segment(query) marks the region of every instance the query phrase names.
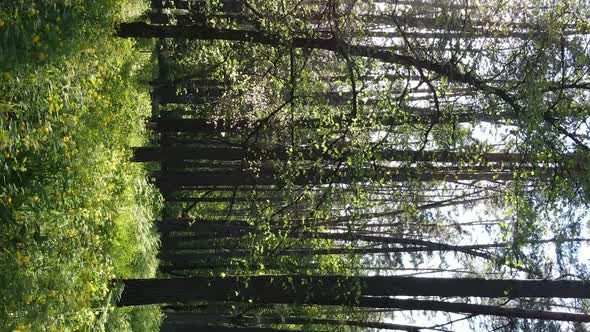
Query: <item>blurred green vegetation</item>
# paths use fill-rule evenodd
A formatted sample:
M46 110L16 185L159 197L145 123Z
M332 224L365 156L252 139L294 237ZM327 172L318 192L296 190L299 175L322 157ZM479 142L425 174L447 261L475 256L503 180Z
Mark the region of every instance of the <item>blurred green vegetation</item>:
M139 0L68 0L40 1L19 0L0 2L0 247L0 331L147 331L156 329L160 320L159 307L117 309L113 305L118 295L111 281L115 278L152 277L156 274L158 239L153 224L161 205L161 198L147 180L147 173L141 165L129 162L130 146L142 145L147 138L143 125L151 110L147 82L152 76L152 42L139 43L114 37L114 23L138 16L147 8L147 2Z

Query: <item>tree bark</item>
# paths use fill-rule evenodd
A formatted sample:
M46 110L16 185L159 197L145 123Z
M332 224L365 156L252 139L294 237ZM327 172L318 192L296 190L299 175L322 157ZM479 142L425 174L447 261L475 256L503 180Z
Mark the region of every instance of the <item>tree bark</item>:
M176 322L166 322L161 326L160 332L300 332L299 330L285 329L266 328L258 327L245 327L223 326L218 326L202 324L192 323Z
M196 326L203 323L218 324L222 323L243 326L278 325L284 324L303 325L347 326L352 326L377 329L412 332L419 332L424 327L389 323L384 323L371 321L335 319L318 318L298 316L247 316L243 315L235 316L214 314L189 311L185 311L177 312L174 311L170 312L165 312L167 318L173 322L176 321L186 323L194 323Z
M577 313L537 310L520 308L497 306L499 305L488 305L428 300L400 299L380 297L362 297L359 301L358 305L364 307L387 308L394 308L404 310L415 310L438 311L457 313L470 314L498 316L514 318L580 322L590 322L590 315L581 313Z
M238 161L251 156L263 156L267 159L287 160L288 156L287 148L278 147L267 149L253 147L246 149L240 148L191 146L182 145L167 147L135 147L133 160L138 162L172 160L199 160ZM443 150L427 150L423 151L388 149L375 152L375 158L392 161L435 162L455 163L459 162L483 164L492 163L529 163L532 156L516 153L508 153L490 152L486 153L462 152L455 152ZM314 160L328 160L336 158L322 150L311 148L303 148L294 152L302 152L305 159ZM339 153L338 158L351 156L355 151L345 149ZM574 155L564 156L573 160Z
M365 297L372 296L418 296L516 298L522 297L541 298L590 298L590 282L578 280L516 280L469 278L420 278L389 276L352 277L342 276L266 275L243 277L200 277L169 279L133 279L121 280L125 287L119 305L123 306L132 305L181 302L202 300L217 301L246 301L251 298L255 303L286 303L301 304L352 305L359 301L357 294Z

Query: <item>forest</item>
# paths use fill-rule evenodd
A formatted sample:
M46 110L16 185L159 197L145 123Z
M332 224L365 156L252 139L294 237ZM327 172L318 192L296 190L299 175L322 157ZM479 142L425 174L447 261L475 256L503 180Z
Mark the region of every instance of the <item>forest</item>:
M585 0L19 0L0 2L0 246L0 331L39 331L284 332L291 331L588 331L590 327L589 215L590 189L590 5Z

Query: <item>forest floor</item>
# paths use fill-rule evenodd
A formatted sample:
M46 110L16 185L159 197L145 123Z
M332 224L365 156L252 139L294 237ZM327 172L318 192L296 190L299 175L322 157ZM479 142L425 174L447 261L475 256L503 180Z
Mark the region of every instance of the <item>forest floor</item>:
M129 162L132 146L141 146L149 139L143 124L151 112L148 84L153 72L153 43L132 41L114 37L115 22L131 20L142 13L148 5L141 0L77 0L65 1L39 0L13 0L0 3L0 331L145 331L156 330L160 320L159 307L114 308L120 290L113 287L112 279L150 277L156 274L158 242L153 223L161 208L161 198L147 180L147 173L143 166Z

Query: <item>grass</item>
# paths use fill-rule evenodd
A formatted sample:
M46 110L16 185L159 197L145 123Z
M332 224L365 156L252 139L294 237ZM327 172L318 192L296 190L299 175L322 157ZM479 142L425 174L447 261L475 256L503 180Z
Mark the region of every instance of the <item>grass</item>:
M159 326L160 315L158 307L130 308L120 309L113 306L117 296L111 280L117 278L150 277L156 275L158 240L152 223L159 211L162 200L146 179L146 172L140 165L129 162L130 146L142 145L146 139L143 123L150 113L149 93L145 81L152 77L151 43L141 44L113 37L113 24L140 14L148 5L140 0L117 1L113 0L28 1L20 0L0 3L0 247L0 331L151 331Z

